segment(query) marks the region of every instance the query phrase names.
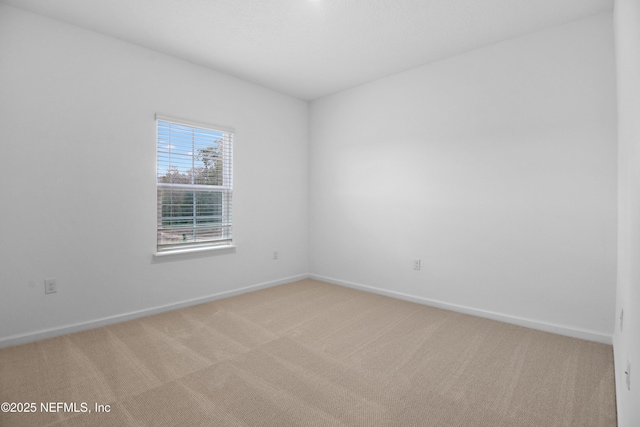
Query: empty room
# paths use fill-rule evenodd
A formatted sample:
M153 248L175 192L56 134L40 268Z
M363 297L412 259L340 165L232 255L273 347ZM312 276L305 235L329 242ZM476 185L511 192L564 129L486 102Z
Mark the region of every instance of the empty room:
M0 0L0 124L3 182L0 191L0 426L640 426L640 141L640 0L183 0Z

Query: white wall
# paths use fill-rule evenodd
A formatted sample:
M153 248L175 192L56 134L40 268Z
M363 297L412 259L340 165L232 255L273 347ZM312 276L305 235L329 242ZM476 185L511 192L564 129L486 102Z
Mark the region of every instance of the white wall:
M312 102L311 107L310 184L310 265L313 276L345 285L376 288L380 292L599 341L610 342L614 324L616 265L616 124L612 15L608 13L497 44L412 70ZM422 270L411 270L414 258L422 259Z
M160 307L255 285L276 283L309 273L340 283L370 286L389 293L578 336L606 341L613 329L616 240L616 151L614 67L611 14L601 15L450 58L313 102L309 113L306 103L170 57L0 4L0 120L6 186L0 187L2 235L0 239L0 346L38 336L38 332ZM155 112L236 128L234 218L237 252L155 262ZM43 279L57 278L60 292L44 296ZM411 270L413 258L422 258L422 271ZM280 261L271 260L271 250L279 249Z
M0 189L0 345L16 343L47 328L58 328L267 283L282 281L308 272L308 164L308 104L159 53L0 4L0 133L2 137L2 185ZM234 235L237 252L154 262L156 207L155 168L155 113L236 128L235 149ZM44 278L57 278L59 290L56 295L44 295ZM272 261L272 249L279 249L280 260Z
M615 30L618 94L619 181L619 208L617 314L617 323L614 336L614 345L618 410L618 422L621 427L630 427L640 425L640 321L640 236L640 0L617 0L615 4ZM631 390L627 389L626 379L627 362L632 364ZM621 329L619 314L624 308L624 315Z

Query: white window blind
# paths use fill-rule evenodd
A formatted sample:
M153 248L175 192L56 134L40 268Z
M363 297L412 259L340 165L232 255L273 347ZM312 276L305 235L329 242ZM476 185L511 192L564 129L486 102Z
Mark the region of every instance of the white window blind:
M225 130L161 116L156 116L157 128L157 248L158 252L182 249L223 245L230 245L232 241L232 189L233 131Z

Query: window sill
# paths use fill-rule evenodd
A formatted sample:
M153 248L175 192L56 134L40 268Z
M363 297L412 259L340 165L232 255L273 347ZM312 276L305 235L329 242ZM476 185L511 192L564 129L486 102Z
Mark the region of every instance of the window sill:
M234 245L223 245L221 246L202 247L196 248L179 249L173 250L160 252L156 252L153 257L157 260L162 260L181 257L187 257L190 255L205 255L209 253L226 253L235 252L236 246Z

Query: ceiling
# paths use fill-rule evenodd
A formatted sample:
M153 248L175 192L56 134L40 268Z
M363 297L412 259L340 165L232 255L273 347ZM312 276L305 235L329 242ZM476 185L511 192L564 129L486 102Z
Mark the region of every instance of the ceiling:
M0 0L5 3L165 53L306 100L311 100L421 65L514 37L595 14L613 10L613 0L179 0Z

